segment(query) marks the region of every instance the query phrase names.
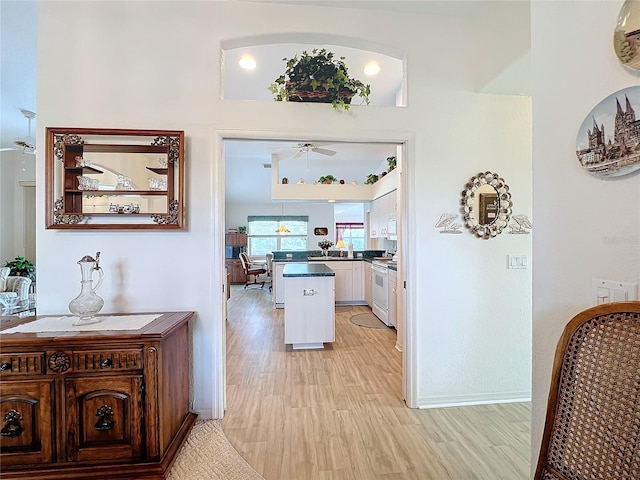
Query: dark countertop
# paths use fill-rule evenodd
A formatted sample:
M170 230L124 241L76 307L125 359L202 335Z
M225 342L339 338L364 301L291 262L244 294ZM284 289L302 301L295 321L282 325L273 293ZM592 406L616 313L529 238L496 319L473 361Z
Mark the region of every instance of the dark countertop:
M350 258L346 257L330 256L322 256L318 257L311 256L306 259L309 261L361 261L365 259L361 258L356 258L354 257Z
M320 263L293 263L285 266L283 272L283 277L312 277L335 276L335 272L324 264Z
M308 257L305 259L296 258L286 259L277 259L275 258L271 261L274 263L292 263L303 264L308 262L312 262L314 263L318 262L335 261L362 261L370 263L374 260L371 258L352 258L332 256L326 257L319 256L317 257Z

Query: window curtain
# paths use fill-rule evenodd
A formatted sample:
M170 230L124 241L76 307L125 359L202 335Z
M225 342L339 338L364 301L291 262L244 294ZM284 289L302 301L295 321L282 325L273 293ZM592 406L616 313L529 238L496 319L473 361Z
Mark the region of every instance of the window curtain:
M266 215L262 216L247 216L248 222L257 221L273 221L277 222L296 221L308 222L308 216L282 215Z
M340 222L335 224L335 229L336 241L335 239L336 245L340 240L344 240L344 234L346 230L364 229L364 223L360 222L351 223L345 222Z

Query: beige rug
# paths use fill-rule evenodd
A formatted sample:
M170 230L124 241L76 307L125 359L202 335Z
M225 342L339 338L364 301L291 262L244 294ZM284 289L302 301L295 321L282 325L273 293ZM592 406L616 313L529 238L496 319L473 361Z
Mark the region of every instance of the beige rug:
M223 432L219 420L209 420L196 422L168 477L168 480L264 480L237 452L230 444Z
M362 314L357 314L350 317L350 322L358 326L370 328L376 328L380 329L387 328L385 324L372 313L360 313Z

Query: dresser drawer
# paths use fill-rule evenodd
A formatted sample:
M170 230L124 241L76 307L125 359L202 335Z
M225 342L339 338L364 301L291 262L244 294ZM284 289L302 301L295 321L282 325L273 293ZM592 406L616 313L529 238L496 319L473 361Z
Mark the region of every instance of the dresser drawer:
M25 375L44 374L44 360L45 356L44 352L3 353L0 356L0 373L2 377L12 375Z
M140 370L143 368L142 361L142 348L121 348L119 349L82 350L72 351L72 367L75 372L115 371L134 370Z

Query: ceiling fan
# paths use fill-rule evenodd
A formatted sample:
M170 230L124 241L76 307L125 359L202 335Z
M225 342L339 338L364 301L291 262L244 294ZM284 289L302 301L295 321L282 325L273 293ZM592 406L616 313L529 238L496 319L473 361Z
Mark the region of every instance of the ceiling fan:
M317 153L323 155L332 156L336 154L336 151L324 148L319 147L316 143L302 142L297 144L297 147L289 147L297 149L297 152L292 156L279 154L280 159L289 158L297 159L298 158L305 154L313 153Z
M28 119L28 135L25 137L19 138L14 141L14 147L10 148L4 148L0 151L15 150L21 150L27 154L36 154L36 145L35 138L31 134L31 122L36 116L35 112L30 111L25 109L20 109L21 113Z

